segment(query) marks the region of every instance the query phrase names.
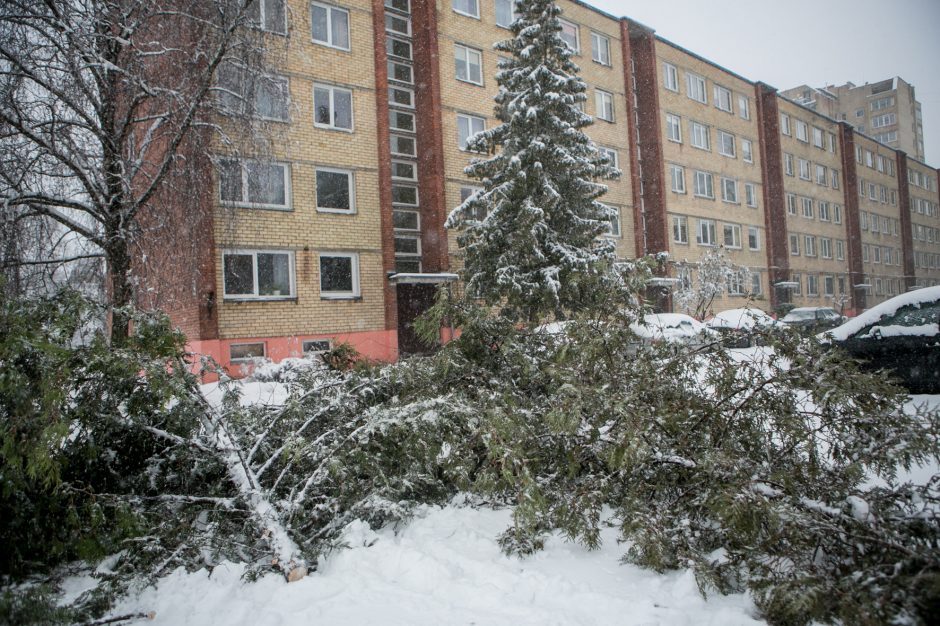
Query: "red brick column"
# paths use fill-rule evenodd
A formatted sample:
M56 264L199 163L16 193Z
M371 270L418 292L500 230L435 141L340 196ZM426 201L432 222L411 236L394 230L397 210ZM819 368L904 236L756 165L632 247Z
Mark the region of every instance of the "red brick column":
M864 290L856 289L855 285L862 284L864 280L864 272L861 252L862 251L859 208L858 180L855 157L854 128L846 122L840 122L839 136L843 167L845 198L845 220L847 240L847 257L849 268L849 277L852 300L852 307L857 314L866 308L866 295Z
M896 150L896 172L898 184L898 198L904 278L905 288L911 288L916 284L911 215L911 200L908 179L907 156L904 151Z
M777 89L758 81L755 85L755 92L759 137L759 147L763 185L764 217L765 222L770 303L772 308L790 301L789 291L778 289L775 285L780 282L789 280L789 258L787 222L779 122L779 111Z

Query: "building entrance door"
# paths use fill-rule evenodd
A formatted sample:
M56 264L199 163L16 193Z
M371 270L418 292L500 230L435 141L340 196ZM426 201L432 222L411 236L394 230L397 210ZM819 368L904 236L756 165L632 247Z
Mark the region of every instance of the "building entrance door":
M414 328L414 321L433 305L438 285L432 284L408 284L400 283L396 286L397 292L398 334L399 358L417 354L429 354L438 348L440 344L439 339L430 345L424 343L418 336Z

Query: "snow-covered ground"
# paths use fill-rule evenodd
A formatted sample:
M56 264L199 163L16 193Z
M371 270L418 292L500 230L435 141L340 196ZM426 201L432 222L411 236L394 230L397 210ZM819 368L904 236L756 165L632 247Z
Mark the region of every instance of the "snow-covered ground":
M525 559L502 555L495 539L509 524L510 512L452 505L444 508L429 508L396 534L390 528L377 533L361 522L348 527L345 538L351 549L338 551L321 563L318 570L302 580L288 585L280 576L270 575L250 584L241 580L242 565L226 564L188 574L182 568L115 609L115 614L155 611L154 625L248 625L317 624L342 625L379 624L385 626L463 624L500 625L708 625L758 624L752 602L744 595L700 597L691 571L661 574L618 563L624 547L616 543L616 529L604 530L602 548L592 552L553 535L545 550Z

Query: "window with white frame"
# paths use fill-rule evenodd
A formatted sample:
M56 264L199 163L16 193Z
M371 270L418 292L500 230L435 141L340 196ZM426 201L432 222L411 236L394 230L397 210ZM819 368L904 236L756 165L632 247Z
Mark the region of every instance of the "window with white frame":
M804 180L811 180L810 161L803 159L799 159L799 177Z
M820 164L816 164L816 183L822 186L826 186L828 182L828 171L825 166Z
M835 153L836 149L836 137L832 132L827 133L828 139L828 151L831 153Z
M744 276L742 271L734 271L728 275L726 280L728 293L730 295L744 295Z
M416 164L411 161L396 160L392 159L391 161L392 179L415 181L417 180L417 171Z
M516 18L515 9L515 0L495 0L496 25L508 29Z
M727 224L723 224L723 240L725 247L732 248L741 248L741 229L740 225L734 224Z
M611 167L618 168L619 166L619 156L617 151L611 148L600 146L599 145L598 150L600 154L607 158L608 163Z
M748 226L748 244L749 250L756 251L760 249L760 231L758 227L752 226Z
M385 14L385 28L386 32L408 37L412 36L411 22L410 18L393 13L387 12Z
M599 89L595 89L595 107L596 117L609 122L614 122L614 102L613 95L610 93Z
M678 116L670 113L666 113L666 127L668 140L679 143L682 143L681 124L681 118Z
M422 252L421 239L419 234L405 234L396 232L394 238L394 247L396 266L396 271L402 272L403 271L415 270L420 271L420 265Z
M786 194L787 207L787 211L789 215L797 215L797 205L796 196L791 193Z
M417 211L397 209L393 211L393 226L396 231L420 231L420 213Z
M687 218L684 216L673 216L672 220L673 240L675 243L688 244L688 227Z
M694 184L693 191L694 195L711 199L714 199L713 182L713 178L711 173L700 171L695 171L694 176Z
M682 194L686 193L685 176L684 168L677 165L670 165L671 188L673 192Z
M794 164L794 158L792 154L786 153L785 152L784 157L785 171L786 175L791 176L791 177L795 175Z
M400 156L408 156L412 157L416 156L416 144L414 136L409 136L394 134L390 134L390 150L393 155Z
M388 76L389 80L410 84L414 84L413 70L412 66L408 64L395 61L390 59L387 63Z
M580 46L579 29L576 24L560 19L561 31L560 36L568 46L572 53L576 54L580 52Z
M226 160L220 161L218 166L221 202L237 206L257 208L289 209L291 200L290 187L290 169L287 164L274 162L245 160Z
M813 274L807 274L807 295L812 296L818 296L818 276Z
M830 206L828 201L818 200L818 216L820 221L830 221Z
M716 224L714 220L704 219L698 219L697 243L700 245L712 246L717 245L716 232Z
M822 129L813 126L813 145L820 149L824 149L824 134Z
M800 141L805 142L809 142L808 131L808 127L807 123L801 120L796 120L796 138Z
M265 358L266 354L266 346L265 342L251 342L249 343L234 343L229 345L230 362L234 363L251 361L255 359Z
M726 112L732 112L732 96L731 91L724 87L715 85L713 90L714 96L715 107Z
M802 207L802 217L812 219L814 216L813 199L806 197L801 197Z
M835 256L836 260L840 260L841 261L845 259L845 245L844 241L840 240L835 240Z
M742 139L741 143L742 147L742 157L745 162L749 163L753 163L753 145L751 140L746 139Z
M746 203L748 207L756 208L758 205L756 187L753 183L746 183L744 184L746 199Z
M797 273L791 273L790 281L794 283L794 285L792 293L795 295L802 295L802 278L801 274Z
M864 211L860 211L859 215L860 219L860 228L863 232L868 230L868 213Z
M454 11L461 14L479 19L480 16L478 0L452 0L452 7Z
M812 257L816 257L816 237L812 235L804 235L804 252L805 256Z
M789 234L789 244L790 254L793 256L800 256L800 242L799 235L795 234Z
M414 90L396 85L390 85L388 88L388 99L390 105L409 108L414 108Z
M393 205L397 206L418 207L418 187L414 185L393 184L391 188Z
M717 130L718 150L720 155L736 158L735 136L722 130Z
M316 172L316 207L319 212L355 213L355 187L354 176L351 171L317 167Z
M828 238L821 237L819 241L820 245L820 257L827 259L832 259L832 240Z
M412 59L413 50L410 42L406 40L393 37L386 37L386 46L387 54L391 57L395 57L408 60Z
M315 340L304 340L302 343L302 350L303 354L308 355L321 354L329 351L333 348L330 339L317 339Z
M675 65L664 62L663 65L663 73L664 87L667 89L675 92L679 92L678 77L678 71Z
M749 98L744 95L738 95L738 112L741 118L746 119L750 119L749 104Z
M479 85L483 85L482 70L482 53L478 50L459 44L455 44L455 56L456 78L461 81L468 82Z
M761 275L759 271L751 272L751 294L758 295L762 294L762 284Z
M871 253L870 254L871 246L868 244L862 244L862 258L863 262L869 262Z
M615 206L605 205L611 212L609 216L609 225L607 229L606 235L613 237L621 237L621 229L620 208Z
M289 120L289 83L286 77L276 75L253 73L243 66L232 62L227 62L220 65L218 70L215 89L220 106L223 110L236 114L241 114L267 120L284 121Z
M349 11L335 6L312 1L311 6L312 36L314 43L345 50L350 50Z
M412 133L416 131L415 115L412 113L395 109L389 109L390 130L395 131L412 132Z
M286 0L259 0L246 6L246 18L252 24L263 30L283 35L287 33L287 28L286 19L287 15L286 6Z
M731 203L738 203L738 194L737 181L732 179L723 177L721 180L722 200Z
M705 125L698 122L693 121L690 123L691 131L691 146L705 150L710 150L710 134L708 126Z
M352 90L329 85L314 84L314 123L315 127L351 131L353 127Z
M781 133L788 136L791 136L791 132L790 117L786 114L780 114L780 121Z
M592 31L591 35L592 53L592 60L603 65L611 66L610 45L610 38Z
M458 145L461 150L468 150L468 142L469 138L476 134L485 130L485 118L463 114L457 114Z
M359 275L359 253L333 252L319 252L319 271L320 297L326 299L356 298L360 296Z
M689 72L686 73L687 81L687 96L692 99L707 104L706 84L705 80L702 76Z
M831 187L834 189L840 189L840 174L839 170L833 169L831 171Z
M239 250L223 250L223 296L227 299L281 299L293 297L295 292L294 267L294 252L267 250Z

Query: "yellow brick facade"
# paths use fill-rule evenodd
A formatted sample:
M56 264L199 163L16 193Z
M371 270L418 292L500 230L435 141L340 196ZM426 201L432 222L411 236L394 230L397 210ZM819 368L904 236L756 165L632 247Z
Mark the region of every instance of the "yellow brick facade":
M911 219L911 227L915 282L917 286L931 286L940 284L940 192L938 192L938 175L936 170L918 161L907 158L908 176L907 182L910 200L909 210Z

